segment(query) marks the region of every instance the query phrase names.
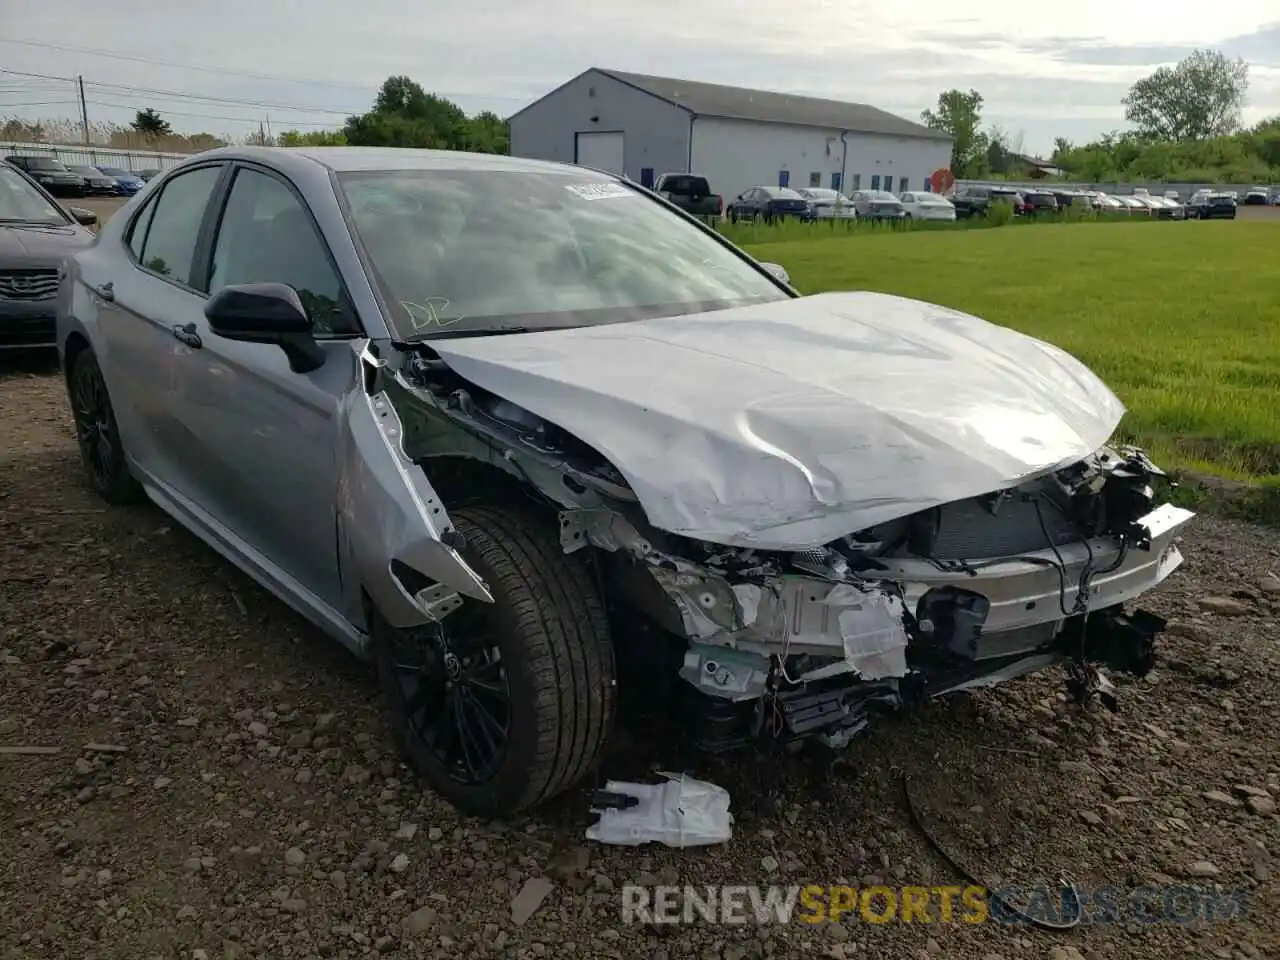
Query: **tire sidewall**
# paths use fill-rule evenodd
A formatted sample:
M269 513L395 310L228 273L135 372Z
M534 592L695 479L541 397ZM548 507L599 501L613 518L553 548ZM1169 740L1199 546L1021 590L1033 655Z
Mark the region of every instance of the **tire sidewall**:
M76 429L78 453L87 478L94 491L101 497L111 503L128 503L139 499L140 489L129 470L125 450L109 392L99 364L92 350L86 349L75 356L71 367L69 387L70 399L74 415L76 401L75 386L81 376L91 376L97 379L111 436L113 455L108 477L100 479L93 469L91 459L81 439L78 423Z

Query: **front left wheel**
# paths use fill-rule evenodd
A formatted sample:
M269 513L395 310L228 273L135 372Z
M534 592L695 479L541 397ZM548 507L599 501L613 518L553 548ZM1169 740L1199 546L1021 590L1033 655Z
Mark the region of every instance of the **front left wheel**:
M488 816L511 815L568 790L586 778L596 766L613 723L616 693L614 654L603 603L584 563L564 553L555 528L527 512L489 506L461 508L453 519L465 540L464 557L491 588L494 604L468 599L438 624L412 630L395 630L374 616L373 651L381 684L389 704L395 734L404 753L429 787L465 812Z

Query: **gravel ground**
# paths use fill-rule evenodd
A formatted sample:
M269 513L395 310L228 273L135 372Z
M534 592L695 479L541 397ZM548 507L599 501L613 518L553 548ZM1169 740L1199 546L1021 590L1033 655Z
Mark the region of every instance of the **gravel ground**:
M1120 713L1066 708L1057 671L921 710L854 744L823 786L805 779L797 761L786 761L780 806L740 811L735 837L723 847L690 852L604 847L584 841L585 807L576 799L512 823L486 823L460 816L414 783L392 748L374 684L363 668L152 507L107 511L82 484L61 381L48 365L7 365L0 374L0 747L58 747L48 756L0 752L0 956L17 958L575 957L1051 958L1280 957L1280 905L1270 873L1280 846L1280 629L1280 535L1201 517L1183 542L1188 565L1151 603L1175 622L1160 667L1143 681L1120 682ZM621 923L618 887L626 882L963 884L912 827L890 769L897 764L911 773L921 814L945 846L988 882L1050 883L1065 872L1082 885L1211 884L1251 891L1247 915L1229 924L1101 925L1058 934L997 924L933 924L643 927ZM513 922L511 899L536 877L550 880L550 891L529 920ZM744 798L753 791L744 769L716 766L700 772Z

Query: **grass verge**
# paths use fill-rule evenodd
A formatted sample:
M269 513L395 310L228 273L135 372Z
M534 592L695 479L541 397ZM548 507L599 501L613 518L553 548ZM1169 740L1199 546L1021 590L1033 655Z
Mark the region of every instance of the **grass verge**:
M1268 222L1163 222L1159 227L1146 223L1054 224L1035 229L854 233L846 239L793 239L790 235L746 245L753 256L782 264L805 293L853 289L873 290L913 297L959 309L1057 344L1077 356L1109 383L1129 409L1120 429L1124 438L1146 447L1157 461L1190 477L1208 475L1256 484L1265 510L1280 517L1280 268L1280 229Z

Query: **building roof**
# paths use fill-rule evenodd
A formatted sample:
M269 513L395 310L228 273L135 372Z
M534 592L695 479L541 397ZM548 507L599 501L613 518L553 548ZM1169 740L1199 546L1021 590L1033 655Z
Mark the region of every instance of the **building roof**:
M699 116L794 124L882 135L951 141L952 136L868 105L805 96L639 74L594 67L598 72L630 85Z

